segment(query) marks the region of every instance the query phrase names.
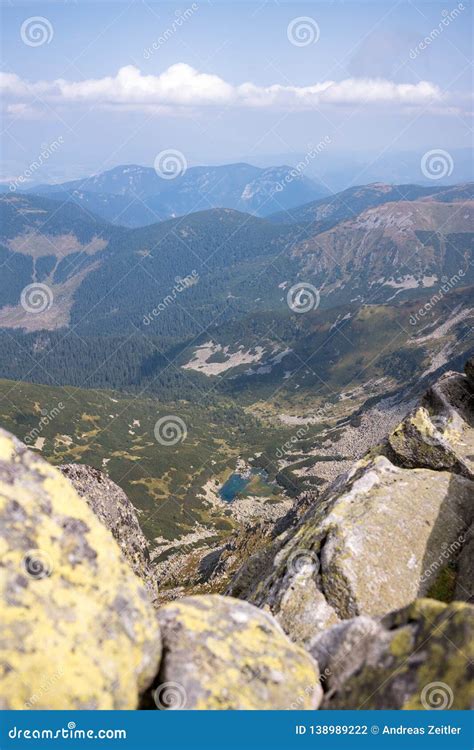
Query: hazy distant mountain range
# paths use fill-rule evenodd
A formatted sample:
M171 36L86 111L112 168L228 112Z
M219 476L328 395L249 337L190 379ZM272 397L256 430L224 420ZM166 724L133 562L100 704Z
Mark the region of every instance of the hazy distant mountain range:
M124 226L134 227L147 225L168 218L217 207L230 208L261 216L265 216L277 211L288 209L328 194L326 189L287 166L280 166L263 169L246 164L231 164L217 167L192 167L175 178L162 177L154 168L131 165L120 166L91 177L55 185L40 185L34 188L33 193L63 201L68 200L109 221Z
M364 150L336 151L331 147L321 150L314 159L309 161L305 170L305 175L321 183L331 192L340 192L351 186L381 182L395 185L418 184L429 186L434 181L424 174L421 168L421 161L426 152L439 149L440 144L435 142L417 150L407 151L395 151L391 149L382 152ZM452 170L448 170L444 176L439 175L438 185L447 185L466 182L472 179L474 162L472 148L454 148L448 147L447 152L452 164ZM294 164L306 162L306 153L297 153L282 153L272 155L273 164ZM259 166L265 166L269 157L253 156ZM244 157L245 162L252 157Z
M139 508L151 508L171 493L188 509L198 510L205 482L220 472L229 472L238 455L258 454L260 463L286 452L298 428L298 447L269 471L291 493L315 488L325 475L314 440L322 440L329 419L334 441L369 409L377 409L379 400L397 416L397 398L409 403L411 390L423 388L445 367L459 367L474 348L473 184L426 187L375 183L317 199L264 218L230 208L213 208L133 229L111 223L73 201L22 193L0 195L0 373L4 420L21 436L33 428L42 413L64 399L67 386L67 410L41 437L38 447L63 460L85 460L108 469L119 480L127 470L127 490ZM178 415L188 426L193 438L157 459L152 429L158 414ZM171 503L146 531L150 538L166 529L171 536L191 524ZM128 174L135 190L146 191L150 173ZM136 424L144 434L141 443L136 436ZM30 382L48 384L47 392ZM331 460L339 462L339 447Z

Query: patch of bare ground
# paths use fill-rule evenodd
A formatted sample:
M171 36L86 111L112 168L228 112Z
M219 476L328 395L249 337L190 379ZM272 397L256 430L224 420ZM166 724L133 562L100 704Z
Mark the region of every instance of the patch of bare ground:
M87 255L92 255L103 250L107 246L108 241L98 236L94 236L89 242L82 244L75 235L71 233L56 235L46 234L33 231L29 231L10 239L5 242L6 246L13 252L29 256L35 258L52 256L61 259L75 253L83 253Z
M0 309L0 328L22 329L29 333L42 330L56 330L69 325L71 311L74 299L74 293L88 274L99 267L99 263L95 262L86 267L62 284L53 284L49 285L52 295L52 303L45 311L36 313L28 312L19 303L14 306L6 306Z

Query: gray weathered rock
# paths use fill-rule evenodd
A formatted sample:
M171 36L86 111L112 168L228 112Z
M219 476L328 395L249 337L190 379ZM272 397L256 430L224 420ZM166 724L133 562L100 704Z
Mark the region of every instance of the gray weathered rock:
M454 597L456 600L465 601L474 604L474 525L466 533L462 549L457 560L457 566L456 585Z
M205 709L268 709L317 708L322 696L317 665L308 654L288 639L272 616L245 602L217 595L208 595L185 598L167 605L158 612L163 641L163 658L154 695L158 708Z
M388 647L391 635L387 634L376 619L366 616L359 616L339 623L317 635L308 645L308 649L317 661L325 694L331 694L344 686L345 682L367 664L371 660L375 639L377 640L377 654L383 646Z
M471 388L474 392L474 357L472 357L466 362L465 367L465 373L468 380Z
M472 690L474 647L474 607L458 601L449 605L429 599L419 599L408 607L390 614L380 621L365 617L359 617L340 624L317 637L310 645L310 651L319 662L325 694L321 709L468 709L473 707L474 696Z
M423 398L421 406L409 415L388 437L388 456L399 465L409 468L421 467L454 472L474 479L474 393L466 376L458 373L448 372L436 382Z
M247 599L260 606L268 606L288 634L298 642L306 643L320 631L336 622L362 614L382 615L407 604L419 596L425 595L448 561L442 553L466 534L473 516L473 483L463 476L424 469L405 469L395 466L384 456L359 461L350 473L337 482L317 508L308 512L293 536L277 540L272 550L249 561L232 582L229 593Z
M77 464L67 464L59 467L62 472L72 483L79 495L85 499L91 509L111 532L133 570L144 582L152 600L156 600L157 592L157 586L150 560L149 545L141 530L135 509L123 490L101 471L89 466Z

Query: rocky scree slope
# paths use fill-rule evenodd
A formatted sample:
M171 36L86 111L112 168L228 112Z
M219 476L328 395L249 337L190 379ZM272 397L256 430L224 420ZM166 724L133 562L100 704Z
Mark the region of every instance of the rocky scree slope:
M101 497L96 487L106 484L85 469L65 466L80 494L65 477L7 433L0 432L0 470L1 560L0 707L5 708L151 708L165 709L469 708L474 635L474 609L472 601L473 415L473 360L468 362L465 375L449 372L431 388L421 404L376 448L329 488L321 500L309 509L296 527L290 528L245 563L228 589L232 596L207 595L186 597L154 611L145 587L126 562L126 557L140 575L146 574L134 552L143 548L126 504L111 485ZM119 532L124 516L130 520L129 543ZM115 502L119 504L118 520L112 510ZM122 551L112 536L120 537Z

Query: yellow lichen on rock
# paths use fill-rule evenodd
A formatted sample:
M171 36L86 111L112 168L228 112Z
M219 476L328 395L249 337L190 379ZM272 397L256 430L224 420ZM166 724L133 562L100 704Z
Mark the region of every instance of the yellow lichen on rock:
M168 686L173 685L178 691L181 705L172 708L195 709L307 709L318 708L322 693L317 666L310 656L287 638L272 616L245 602L216 595L207 595L185 598L167 605L158 611L163 641L164 655L155 692L155 700L158 708L167 708L165 695Z
M449 605L429 599L418 599L406 607L389 614L382 621L363 617L347 620L316 638L310 649L324 673L329 675L325 685L326 692L322 706L326 709L455 709L466 710L473 707L472 681L470 671L474 653L474 607L466 603L454 602Z
M137 707L139 695L153 679L159 662L161 647L156 616L141 583L128 566L110 532L103 526L65 478L57 471L7 433L0 431L0 546L3 552L0 570L1 602L0 649L0 707L10 709L36 708L59 709L95 708L102 709L128 709Z

